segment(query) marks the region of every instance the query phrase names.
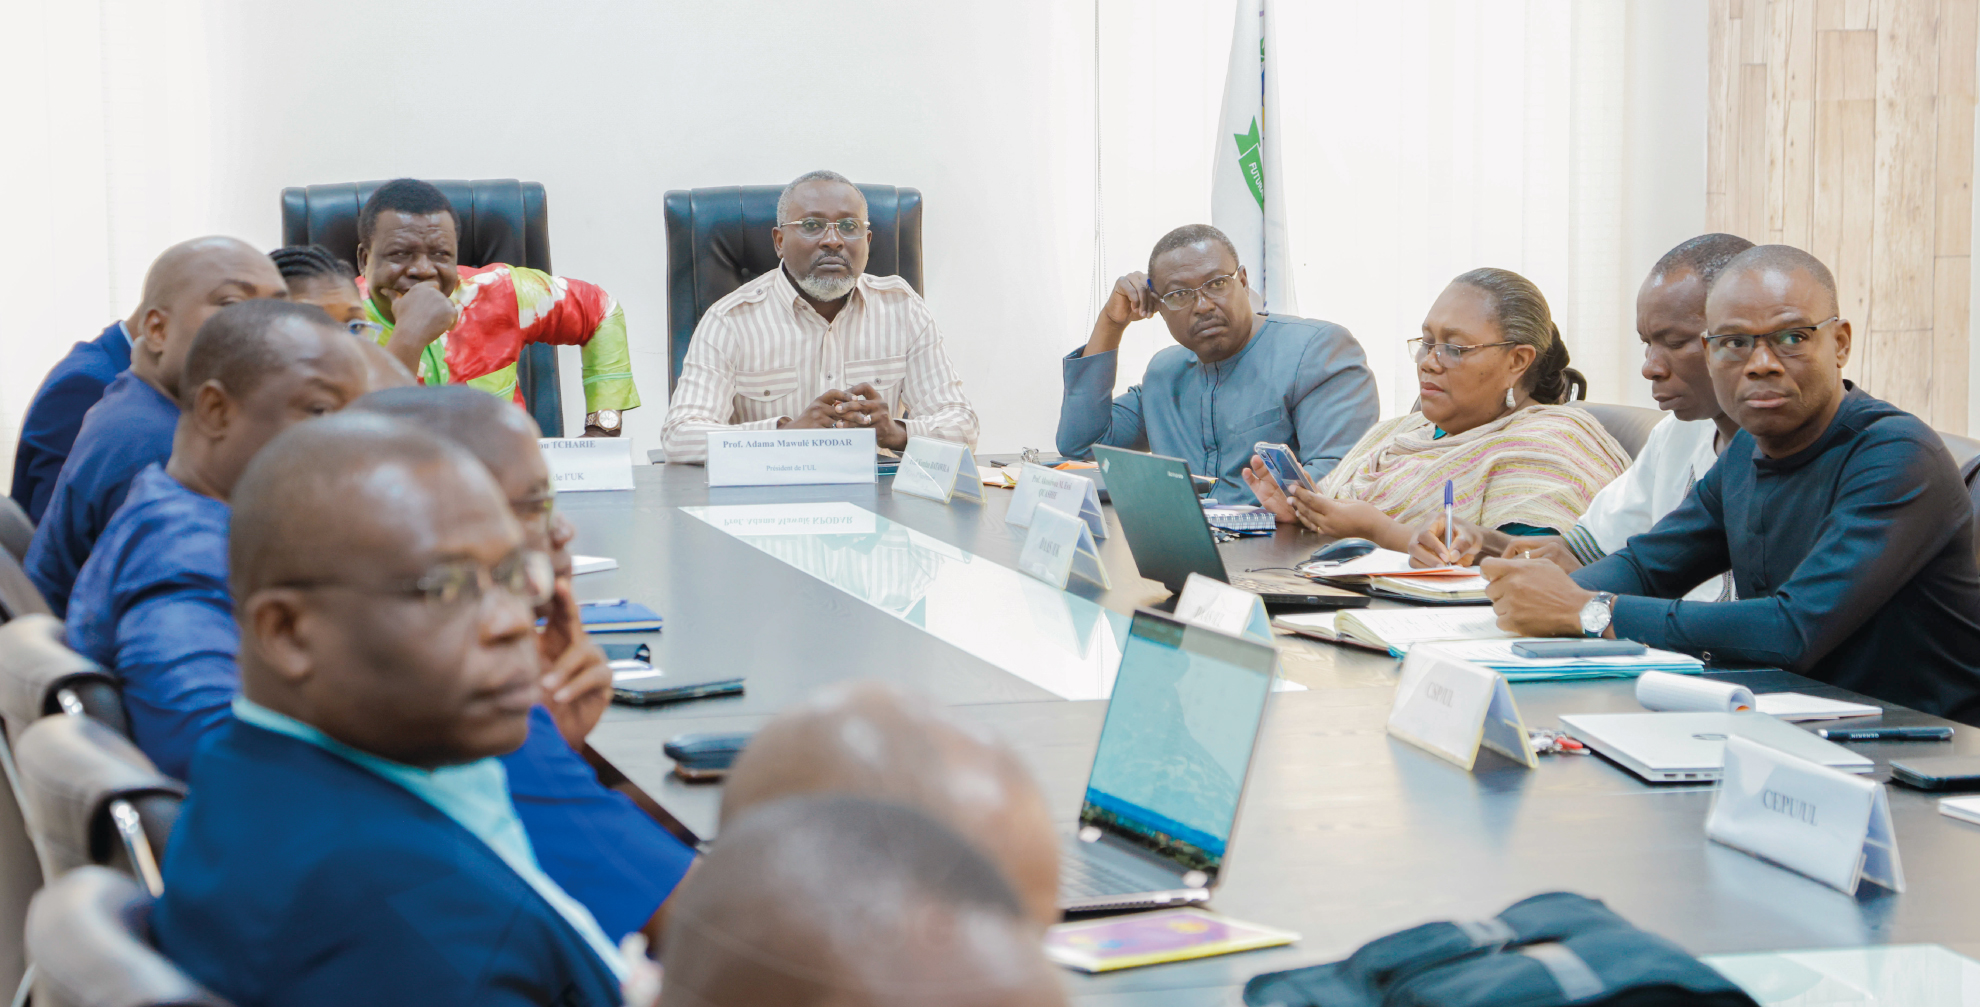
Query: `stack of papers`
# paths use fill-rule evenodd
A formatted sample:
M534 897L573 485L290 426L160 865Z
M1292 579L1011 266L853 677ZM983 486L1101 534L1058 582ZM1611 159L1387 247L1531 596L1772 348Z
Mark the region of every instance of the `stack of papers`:
M1601 657L1580 657L1538 660L1520 657L1512 651L1515 638L1426 643L1451 656L1482 665L1500 673L1510 682L1615 678L1633 678L1649 670L1677 674L1702 674L1703 666L1699 659L1684 654L1650 648L1640 655Z
M1302 575L1346 586L1364 586L1372 593L1442 604L1484 602L1487 583L1475 567L1412 567L1406 554L1390 550L1377 549L1360 557L1337 563L1308 563L1296 568Z
M1386 652L1398 657L1405 656L1412 645L1430 642L1501 639L1513 639L1513 635L1497 627L1497 615L1489 609L1473 608L1457 609L1414 607L1389 609L1361 609L1284 615L1273 619L1273 626L1315 638Z
M1817 697L1799 693L1786 692L1757 695L1755 707L1758 711L1788 721L1809 721L1882 715L1882 707Z
M1973 824L1980 825L1980 796L1942 798L1939 803L1940 814Z

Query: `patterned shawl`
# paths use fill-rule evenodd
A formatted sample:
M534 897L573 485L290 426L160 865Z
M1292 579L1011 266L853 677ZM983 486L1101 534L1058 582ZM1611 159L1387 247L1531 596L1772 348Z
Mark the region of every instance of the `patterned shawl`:
M1596 492L1621 473L1631 459L1589 412L1572 406L1532 405L1463 433L1432 439L1436 427L1418 412L1378 424L1365 435L1320 487L1325 496L1369 502L1407 526L1417 527L1442 514L1442 483L1455 482L1457 516L1491 529L1517 523L1563 532L1573 526Z

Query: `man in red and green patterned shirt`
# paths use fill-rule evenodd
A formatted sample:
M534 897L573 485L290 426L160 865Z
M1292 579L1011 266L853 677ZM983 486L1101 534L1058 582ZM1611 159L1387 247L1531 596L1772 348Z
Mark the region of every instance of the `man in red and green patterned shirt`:
M464 383L521 403L516 366L526 343L581 345L588 435L616 436L622 431L620 413L641 405L633 379L623 311L611 296L595 285L505 263L465 268L457 264L459 218L444 194L426 182L401 178L381 186L360 210L357 258L367 315L382 327L378 341L426 384Z

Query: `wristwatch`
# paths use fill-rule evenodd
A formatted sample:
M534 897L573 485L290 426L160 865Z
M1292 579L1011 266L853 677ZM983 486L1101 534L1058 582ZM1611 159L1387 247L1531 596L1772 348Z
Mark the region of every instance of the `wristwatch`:
M617 436L621 433L622 421L620 409L602 409L588 414L585 418L586 427L596 427L604 432L608 436Z
M1608 592L1596 592L1594 597L1581 608L1579 615L1579 623L1585 637L1590 638L1600 638L1610 626L1613 616L1613 609L1618 596Z

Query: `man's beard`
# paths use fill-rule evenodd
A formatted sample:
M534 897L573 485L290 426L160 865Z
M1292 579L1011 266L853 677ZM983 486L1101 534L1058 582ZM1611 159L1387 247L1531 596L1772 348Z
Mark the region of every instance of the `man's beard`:
M796 279L798 287L807 295L816 300L823 302L835 301L845 297L852 291L857 281L857 275L847 275L839 279L826 279L811 274Z

